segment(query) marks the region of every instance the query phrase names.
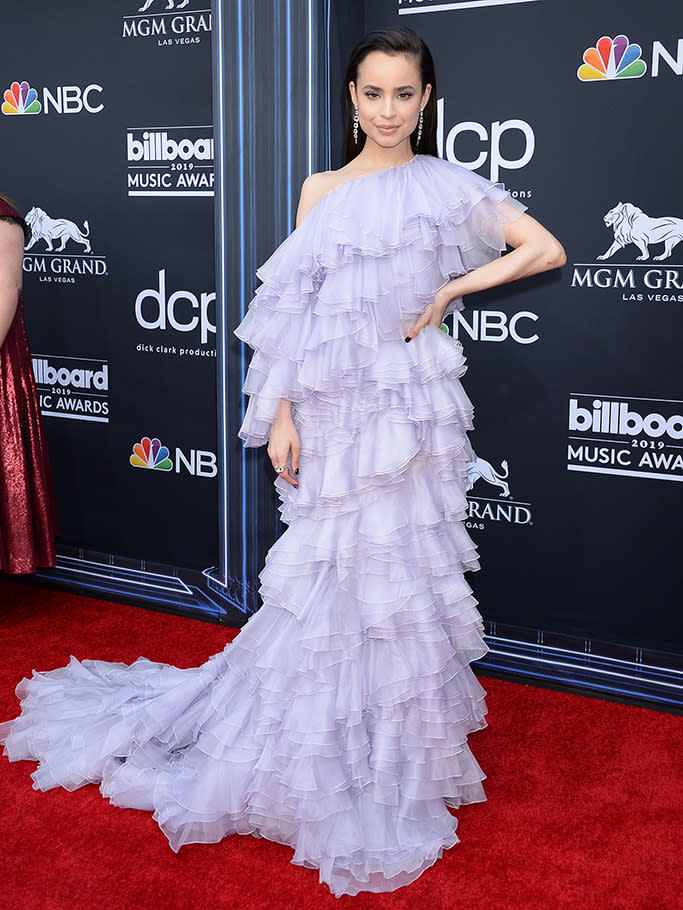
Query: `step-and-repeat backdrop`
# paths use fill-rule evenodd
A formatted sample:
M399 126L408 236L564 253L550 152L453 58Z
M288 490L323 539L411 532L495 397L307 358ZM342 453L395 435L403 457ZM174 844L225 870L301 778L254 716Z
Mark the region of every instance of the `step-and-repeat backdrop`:
M563 241L569 262L560 272L475 298L450 329L463 341L470 367L464 383L475 404L477 462L470 473L470 533L482 552L483 570L473 581L486 619L668 650L681 650L679 565L683 492L683 187L681 183L681 102L683 94L683 27L676 2L643 5L631 0L509 0L501 3L488 0L368 0L366 26L400 25L417 29L434 53L438 81L440 154L505 186Z
M12 5L3 14L1 147L3 190L21 205L33 232L23 260L26 319L55 480L60 526L60 568L51 576L111 590L140 591L145 597L175 600L188 595L187 585L150 568L158 564L201 570L217 561L216 363L213 205L214 187L214 142L212 122L211 3L183 0L119 0L102 4L38 2Z
M465 385L476 406L476 462L471 468L469 531L482 552L484 571L473 580L485 620L664 651L680 651L678 550L683 471L683 371L679 341L683 327L683 196L680 183L680 99L683 86L683 32L673 2L643 7L634 0L499 0L372 0L320 5L287 0L251 4L233 0L225 4L231 111L243 103L240 125L247 148L250 122L288 182L270 202L252 169L240 166L240 145L224 150L225 175L243 193L239 218L224 212L224 227L239 249L240 269L225 307L225 326L234 327L257 282L252 270L268 255L244 213L281 225L274 247L291 226L300 181L307 169L327 166L325 144L305 137L339 135L340 74L330 72L329 115L310 125L291 101L302 77L327 80L326 63L345 59L349 44L370 27L395 24L415 27L432 48L438 70L439 153L505 185L564 242L570 262L560 271L474 298L449 329L463 341L470 362ZM236 439L224 447L229 465L226 526L232 555L218 586L202 571L220 561L218 508L221 472L216 426L216 306L213 245L214 159L210 4L197 0L120 0L106 5L38 2L8 10L0 76L4 96L0 118L4 190L23 206L34 232L24 262L27 319L56 482L62 534L59 578L184 609L191 607L237 623L254 607L258 568L278 529L270 475L262 452L243 454ZM242 416L236 385L247 361L231 339L227 427L232 434ZM272 103L243 107L263 73L275 73ZM315 35L298 34L296 13L304 15ZM303 62L313 36L319 65ZM268 35L259 37L258 16L269 17Z

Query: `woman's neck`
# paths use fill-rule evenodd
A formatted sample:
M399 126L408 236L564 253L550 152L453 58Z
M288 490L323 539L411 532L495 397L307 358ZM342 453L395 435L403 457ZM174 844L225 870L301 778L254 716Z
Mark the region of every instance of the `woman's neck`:
M408 140L394 148L386 148L379 146L367 138L364 148L353 161L354 166L361 170L371 171L376 169L387 168L403 164L414 157L410 144Z

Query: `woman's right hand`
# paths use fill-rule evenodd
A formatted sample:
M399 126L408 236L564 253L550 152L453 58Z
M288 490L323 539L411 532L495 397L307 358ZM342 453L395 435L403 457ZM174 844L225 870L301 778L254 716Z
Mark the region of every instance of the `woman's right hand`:
M284 467L285 471L276 471L281 478L294 487L298 487L298 482L293 474L298 474L301 444L300 439L291 417L291 404L289 409L283 406L272 424L267 449L268 455L275 469L279 467ZM291 465L287 464L291 453Z

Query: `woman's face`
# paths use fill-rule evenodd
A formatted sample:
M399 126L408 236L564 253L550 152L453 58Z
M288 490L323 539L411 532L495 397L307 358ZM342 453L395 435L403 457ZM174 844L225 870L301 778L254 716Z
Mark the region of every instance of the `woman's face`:
M423 93L419 68L414 57L400 54L391 55L378 51L373 51L367 55L359 65L357 83L350 83L349 88L354 106L358 108L360 121L359 126L370 141L383 148L394 148L409 139L416 127L420 110L426 104L431 92L431 85L427 85Z

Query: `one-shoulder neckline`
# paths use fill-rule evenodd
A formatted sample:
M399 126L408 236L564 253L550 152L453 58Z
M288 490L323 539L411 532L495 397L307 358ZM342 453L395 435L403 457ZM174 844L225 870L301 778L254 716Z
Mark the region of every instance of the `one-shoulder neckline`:
M396 171L406 167L418 159L424 156L416 154L401 164L391 166L378 168L345 181L329 190L317 199L303 218L299 225L301 227L310 214L326 199L343 188L349 185L373 176L379 173L385 173L391 171Z

